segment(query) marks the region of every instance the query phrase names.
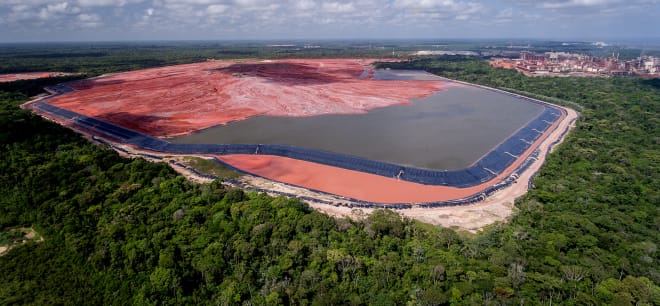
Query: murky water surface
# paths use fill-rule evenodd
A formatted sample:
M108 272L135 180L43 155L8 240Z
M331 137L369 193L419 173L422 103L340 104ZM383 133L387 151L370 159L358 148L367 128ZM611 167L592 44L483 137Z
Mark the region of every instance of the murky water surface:
M213 127L188 135L169 140L178 143L226 143L259 144L282 144L359 156L370 159L430 169L457 169L469 166L541 112L543 107L510 96L474 87L453 87L423 99L418 99L407 105L400 105L373 110L366 114L352 115L328 115L300 118L259 116L221 126ZM416 71L391 71L376 71L374 77L381 79L435 79L432 75Z

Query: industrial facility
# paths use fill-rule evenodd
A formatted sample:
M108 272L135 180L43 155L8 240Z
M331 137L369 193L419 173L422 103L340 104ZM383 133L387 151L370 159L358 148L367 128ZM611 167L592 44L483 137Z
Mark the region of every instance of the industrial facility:
M490 61L491 66L509 69L514 69L529 76L590 76L594 77L613 76L625 76L632 75L644 77L656 77L660 76L660 58L649 56L641 56L632 60L620 60L618 55L614 54L610 57L597 57L573 53L559 52L534 53L526 51L521 51L519 59L495 58Z

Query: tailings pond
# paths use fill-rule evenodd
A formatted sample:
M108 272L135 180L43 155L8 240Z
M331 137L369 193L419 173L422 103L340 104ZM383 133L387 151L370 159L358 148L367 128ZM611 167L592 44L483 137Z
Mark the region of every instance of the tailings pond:
M220 126L213 127L184 136L168 140L175 143L281 144L358 156L369 159L435 170L464 168L469 166L543 111L543 107L511 96L471 86L459 85L436 93L426 98L413 100L411 104L393 106L374 110L358 115L327 115L303 118L258 116ZM438 79L433 75L417 71L377 70L374 76L379 79Z

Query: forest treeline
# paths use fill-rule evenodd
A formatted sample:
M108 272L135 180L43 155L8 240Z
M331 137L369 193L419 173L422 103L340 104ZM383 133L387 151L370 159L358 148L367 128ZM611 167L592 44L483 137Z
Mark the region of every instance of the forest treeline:
M391 211L378 211L359 220L335 219L313 210L296 200L224 188L219 181L207 184L193 184L175 173L166 164L119 157L115 152L90 143L69 130L17 108L29 98L21 87L4 86L0 98L0 227L31 226L45 238L44 243L27 243L0 257L0 304L135 305L215 304L220 305L660 305L660 245L659 180L659 121L660 91L656 82L629 78L529 78L508 70L490 68L484 61L459 57L443 57L403 63L387 63L388 67L424 69L443 76L486 85L518 90L578 103L584 108L574 130L549 158L534 182L535 188L517 202L511 222L493 225L474 236L405 219ZM41 81L40 86L60 80Z
M304 58L335 57L350 58L359 57L378 58L391 56L391 49L366 49L362 46L355 46L349 43L331 42L324 43L323 47L306 49L302 45L294 46L283 45L278 47L260 43L237 43L191 42L185 43L169 42L155 42L153 43L74 43L4 46L0 45L0 73L13 73L41 71L68 72L75 72L96 76L101 74L180 64L200 62L210 59L265 58Z

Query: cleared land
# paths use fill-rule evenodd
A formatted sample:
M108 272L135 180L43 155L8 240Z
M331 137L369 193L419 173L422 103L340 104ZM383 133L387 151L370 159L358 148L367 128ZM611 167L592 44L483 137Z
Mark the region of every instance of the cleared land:
M44 238L40 235L32 228L21 227L19 228L15 228L0 232L0 256L7 254L11 249L22 244L24 244L30 241L39 242L43 242Z
M55 72L31 72L29 73L3 74L0 74L0 83L17 81L18 80L24 80L44 78L54 77L59 76L72 75L71 73Z

